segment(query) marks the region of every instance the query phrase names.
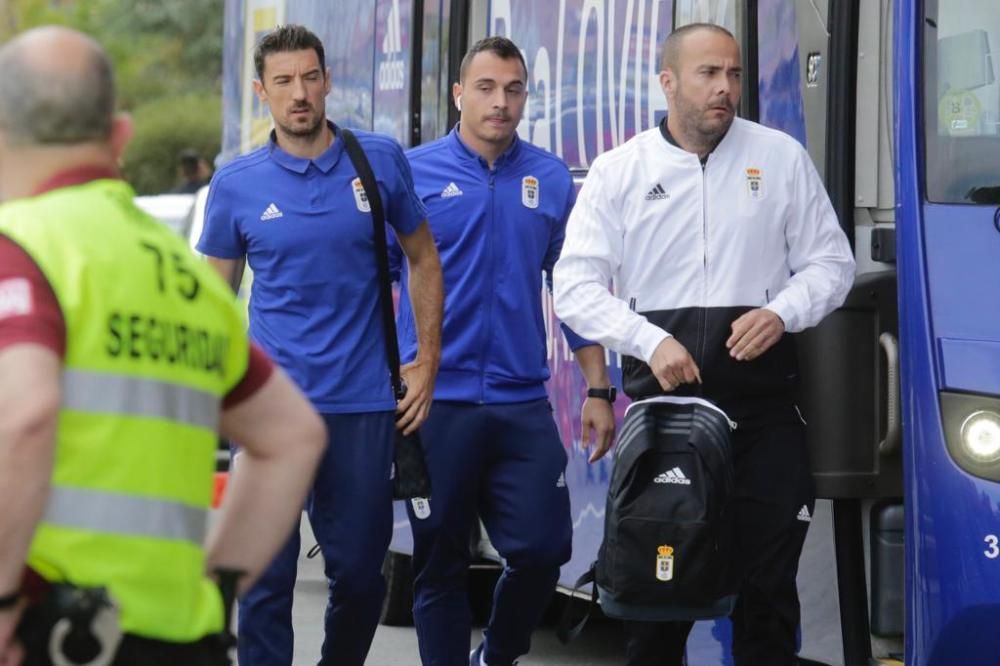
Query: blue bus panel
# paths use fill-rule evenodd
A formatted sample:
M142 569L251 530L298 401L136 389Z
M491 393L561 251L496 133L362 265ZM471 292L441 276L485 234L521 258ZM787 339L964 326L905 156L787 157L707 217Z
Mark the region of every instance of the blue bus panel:
M984 122L985 113L1000 102L992 73L978 75L980 86L967 83L987 68L974 55L979 36L1000 44L1000 19L992 2L928 2L926 18L920 3L899 1L896 6L896 49L897 242L903 410L906 524L906 658L914 666L956 664L995 664L1000 657L1000 547L1000 485L979 475L989 475L988 465L970 472L958 465L945 440L956 435L952 424L942 419L942 390L961 392L965 397L999 404L1000 310L997 306L1000 289L1000 230L994 223L997 200L981 206L963 195L976 184L974 177L959 188L940 187L945 173L968 172L974 153L965 153L956 164L941 163L950 155L947 149L973 136L996 154L1000 147L996 127ZM978 175L996 185L999 179L995 161ZM966 102L985 93L978 110Z

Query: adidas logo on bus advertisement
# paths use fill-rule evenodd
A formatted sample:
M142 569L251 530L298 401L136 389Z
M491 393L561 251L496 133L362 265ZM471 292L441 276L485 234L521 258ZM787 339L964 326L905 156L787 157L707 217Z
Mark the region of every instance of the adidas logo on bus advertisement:
M405 81L402 39L402 23L398 0L393 0L386 22L386 30L381 47L383 59L379 65L378 74L378 90L383 91L403 90Z
M679 467L675 467L672 469L664 472L654 478L654 482L660 484L668 484L691 485L691 480L687 478Z

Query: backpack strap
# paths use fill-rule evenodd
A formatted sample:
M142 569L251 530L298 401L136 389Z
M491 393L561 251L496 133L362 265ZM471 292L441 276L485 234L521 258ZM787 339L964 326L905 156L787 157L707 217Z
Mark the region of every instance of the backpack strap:
M569 600L565 605L556 630L556 634L561 643L568 644L579 637L598 603L598 590L596 582L596 562L594 562L587 571L580 576L575 583ZM571 625L571 620L573 605L573 601L576 597L576 593L587 583L592 583L591 596L585 613L578 623Z

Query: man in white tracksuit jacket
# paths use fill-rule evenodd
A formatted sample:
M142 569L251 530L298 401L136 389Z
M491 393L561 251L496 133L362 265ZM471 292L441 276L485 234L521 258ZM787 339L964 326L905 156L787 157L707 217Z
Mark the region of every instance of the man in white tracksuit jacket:
M795 402L798 373L793 333L815 325L843 302L853 282L855 266L851 250L808 154L791 136L735 117L740 89L740 50L731 33L715 25L693 24L673 32L664 43L660 79L670 110L664 122L595 159L569 220L565 244L554 272L555 311L578 334L624 354L624 389L634 399L661 394L698 395L717 403L739 424L733 435L736 470L737 561L744 574L733 619L733 652L737 666L795 664L799 604L795 580L799 557L815 502L802 424ZM626 625L629 666L681 664L691 623L632 623ZM607 289L613 278L618 297Z

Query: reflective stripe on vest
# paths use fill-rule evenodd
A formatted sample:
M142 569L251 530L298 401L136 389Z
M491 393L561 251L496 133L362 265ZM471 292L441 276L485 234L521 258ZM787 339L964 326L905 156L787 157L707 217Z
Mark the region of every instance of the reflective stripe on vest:
M220 401L217 396L185 386L143 378L69 369L64 372L62 385L63 391L62 408L82 412L158 418L214 431L218 429Z
M186 541L200 547L205 537L208 513L205 509L170 501L101 491L56 486L52 488L43 520L49 524L70 528L124 535Z

